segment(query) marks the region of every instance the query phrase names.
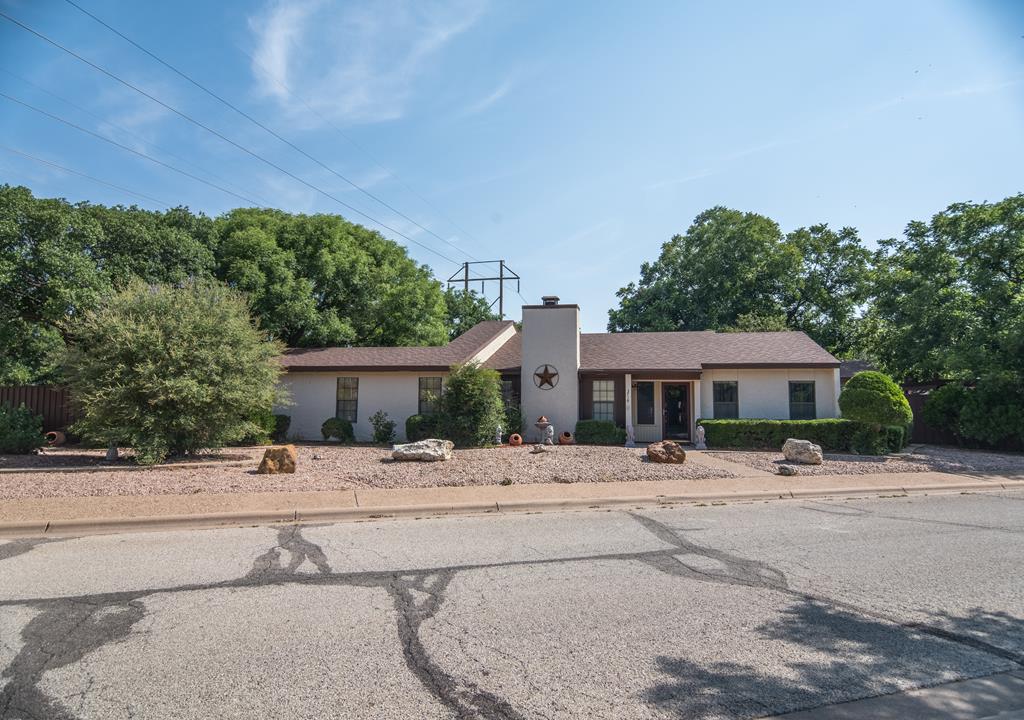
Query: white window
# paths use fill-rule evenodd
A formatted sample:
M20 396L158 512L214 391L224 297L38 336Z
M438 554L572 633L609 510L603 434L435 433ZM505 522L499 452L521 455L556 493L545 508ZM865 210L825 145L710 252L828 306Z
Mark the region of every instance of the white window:
M595 420L603 420L614 421L614 380L593 380L593 405L592 418Z
M354 424L357 422L358 400L358 377L337 377L336 406L336 417L348 420Z

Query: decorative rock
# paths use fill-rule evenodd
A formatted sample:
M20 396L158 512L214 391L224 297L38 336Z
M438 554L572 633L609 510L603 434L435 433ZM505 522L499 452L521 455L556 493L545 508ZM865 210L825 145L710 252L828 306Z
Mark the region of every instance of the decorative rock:
M794 476L799 474L797 468L789 465L780 465L778 468L778 474L782 476Z
M805 440L790 438L785 441L782 451L787 461L805 464L810 464L819 465L823 460L822 447Z
M405 444L393 445L392 458L399 461L421 461L428 462L445 461L451 459L454 446L453 441L437 439L427 439Z
M295 445L289 445L273 446L266 449L264 456L257 470L257 474L290 474L296 472L297 454Z
M531 454L535 454L547 452L547 448L542 444L535 444L530 451Z
M668 440L650 444L646 451L649 462L659 463L680 464L685 462L686 454L683 448L674 442Z

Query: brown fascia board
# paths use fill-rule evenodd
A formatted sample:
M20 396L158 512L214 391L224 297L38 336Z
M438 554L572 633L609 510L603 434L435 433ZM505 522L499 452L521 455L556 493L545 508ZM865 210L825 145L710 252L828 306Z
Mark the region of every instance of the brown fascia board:
M524 305L520 308L524 310L543 309L552 309L567 308L579 310L580 308L578 304L560 304L556 305Z
M619 375L630 374L635 376L639 375L670 379L698 379L701 375L701 369L651 369L647 368L633 369L595 369L587 368L579 370L579 375L583 376L604 375Z
M840 362L827 363L786 362L784 363L706 363L702 364L703 369L787 369L791 368L796 369L809 369L840 368Z
M285 373L389 373L393 372L412 373L428 373L449 372L453 367L445 365L318 365L296 366L285 366Z

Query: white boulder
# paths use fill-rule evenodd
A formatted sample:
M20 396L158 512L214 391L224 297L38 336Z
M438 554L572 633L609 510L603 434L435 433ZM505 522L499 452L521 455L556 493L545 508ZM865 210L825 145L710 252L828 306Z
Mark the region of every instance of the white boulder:
M425 439L417 442L393 445L392 458L399 461L417 461L432 462L450 460L454 446L453 441L437 439Z
M782 451L787 461L805 464L821 465L823 459L822 449L819 445L814 444L807 440L790 438L785 441Z

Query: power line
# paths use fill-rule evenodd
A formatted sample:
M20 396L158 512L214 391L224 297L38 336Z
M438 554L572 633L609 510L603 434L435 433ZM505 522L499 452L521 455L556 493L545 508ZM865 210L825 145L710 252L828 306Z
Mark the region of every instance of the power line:
M56 163L4 145L0 145L0 149L52 167L90 180L97 183L113 188L128 194L152 201L166 208L170 209L171 205L165 202L150 196L75 170Z
M262 207L260 203L221 186L206 180L198 176L176 167L135 149L99 134L59 116L20 100L0 91L0 97L29 109L98 139L187 177L195 180L215 189L233 196L251 205Z
M0 16L91 67L121 84L148 98L173 113L296 181L394 234L440 257L454 265L460 265L457 261L380 221L309 182L244 146L234 141L185 113L162 101L138 87L28 26L0 11Z
M470 258L475 259L463 249L426 227L326 164L218 94L127 36L109 24L71 0L64 0L70 5L193 85L303 156L348 184L352 187L407 221Z
M207 175L229 187L233 187L241 192L247 193L258 200L257 205L268 206L272 204L257 194L239 187L222 177L192 162L168 149L150 141L136 133L107 119L101 117L81 106L1 66L0 71L65 104L102 124L106 124L135 139L140 142L158 150Z

